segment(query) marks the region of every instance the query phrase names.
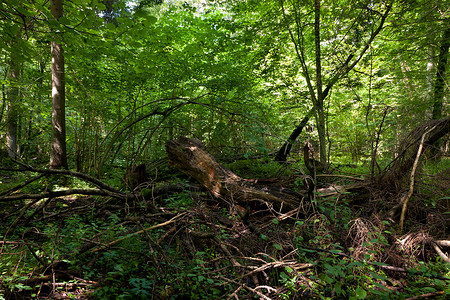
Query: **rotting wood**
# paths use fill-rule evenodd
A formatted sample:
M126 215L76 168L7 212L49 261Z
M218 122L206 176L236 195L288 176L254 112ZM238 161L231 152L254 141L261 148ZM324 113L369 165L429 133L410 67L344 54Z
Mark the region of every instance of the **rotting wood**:
M200 183L217 198L224 198L229 201L236 202L247 202L254 201L265 202L278 208L291 209L298 208L305 195L297 193L282 187L276 187L267 185L259 186L248 180L242 178L226 168L216 161L214 157L205 150L205 146L199 140L181 137L176 140L170 140L166 142L166 149L171 165L186 174L196 179Z

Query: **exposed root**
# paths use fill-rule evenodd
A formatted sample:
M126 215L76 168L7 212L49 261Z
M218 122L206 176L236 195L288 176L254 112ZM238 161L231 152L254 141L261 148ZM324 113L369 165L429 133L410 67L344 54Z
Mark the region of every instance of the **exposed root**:
M438 140L450 132L450 118L446 119L436 120L432 120L427 123L416 128L401 142L399 148L400 150L398 155L376 180L378 187L388 193L398 194L401 190L405 182L405 176L409 173L408 171L412 168L418 152L419 145L423 144L424 152ZM426 136L421 144L421 140L421 139L426 133Z

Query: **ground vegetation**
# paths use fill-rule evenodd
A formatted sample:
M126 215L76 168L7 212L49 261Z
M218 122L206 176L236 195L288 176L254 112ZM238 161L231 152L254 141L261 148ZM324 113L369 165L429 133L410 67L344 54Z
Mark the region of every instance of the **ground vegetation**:
M28 1L3 0L0 9L0 299L418 299L422 298L445 299L450 296L450 255L449 60L449 7L442 1L289 0L277 1L76 0Z

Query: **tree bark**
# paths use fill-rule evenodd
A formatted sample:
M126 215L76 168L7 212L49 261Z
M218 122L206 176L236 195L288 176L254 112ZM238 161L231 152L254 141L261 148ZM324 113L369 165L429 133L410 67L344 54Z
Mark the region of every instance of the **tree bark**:
M316 107L316 113L317 115L316 120L319 139L319 144L320 160L321 164L326 165L327 163L326 139L324 102L325 97L323 91L321 60L321 49L320 44L321 40L320 29L320 11L321 5L320 0L315 0L315 20L314 24L315 46L315 54L316 76L316 85L317 101L315 105Z
M428 55L427 60L428 60L426 70L426 101L430 103L432 102L433 96L433 80L435 73L435 45L429 45L428 51Z
M50 160L50 168L55 169L68 168L66 150L65 105L65 80L64 57L63 48L61 44L61 36L55 33L54 35L54 39L51 43L51 52L52 62L51 66L52 72L52 136ZM63 15L63 0L51 0L50 3L52 16L57 20Z
M440 50L437 67L436 79L434 89L434 97L433 106L432 119L438 119L442 118L443 103L446 72L446 70L450 45L450 28L448 28L444 31L441 45Z
M275 161L283 162L287 160L287 157L290 153L293 144L298 137L301 133L303 129L306 125L310 119L311 115L315 112L313 107L308 113L301 121L300 123L292 133L277 153L275 157Z
M7 120L6 129L6 138L8 157L15 159L18 153L17 139L18 115L17 108L20 96L18 84L18 79L20 75L20 71L19 64L17 57L13 54L11 54L10 68L9 73L10 86L8 90L7 115L6 122Z
M293 209L298 208L303 195L281 187L263 186L258 186L255 181L243 179L217 162L214 157L207 152L204 146L199 140L181 137L176 140L170 140L166 142L166 149L171 165L200 182L201 184L217 198L223 198L230 202L239 203L248 203L252 201L265 202L278 208Z

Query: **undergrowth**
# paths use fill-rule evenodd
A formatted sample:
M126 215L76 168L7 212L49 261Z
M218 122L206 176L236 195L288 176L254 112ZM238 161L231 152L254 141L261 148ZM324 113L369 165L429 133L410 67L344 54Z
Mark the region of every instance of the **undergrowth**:
M329 197L318 197L306 215L303 211L282 212L263 205L248 206L249 214L244 218L239 213L240 207L232 203L225 204L204 191L192 190L186 181L186 190L153 198L150 187L146 198L137 198L125 203L101 197L61 197L52 199L42 208L37 201L22 217L18 213L22 204L2 208L0 263L0 299L60 297L71 299L91 298L96 299L212 299L228 297L247 299L264 296L275 299L400 299L432 293L436 299L444 299L450 295L449 283L450 269L432 250L429 242L431 237L425 226L418 231L402 235L396 234L396 224L382 218L379 214L363 215L368 211L353 205L350 193ZM289 176L290 188L299 189L292 177L296 175L295 166L290 169L267 161L239 161L226 166L244 178ZM45 178L26 188L28 192L36 192L41 184L55 184ZM349 165L343 172L363 173ZM439 174L440 170L428 173ZM71 185L80 185L74 180Z

